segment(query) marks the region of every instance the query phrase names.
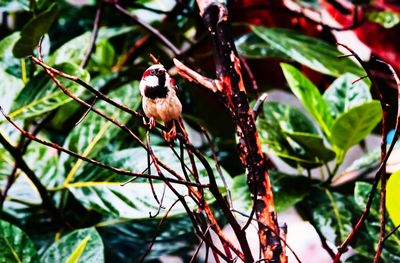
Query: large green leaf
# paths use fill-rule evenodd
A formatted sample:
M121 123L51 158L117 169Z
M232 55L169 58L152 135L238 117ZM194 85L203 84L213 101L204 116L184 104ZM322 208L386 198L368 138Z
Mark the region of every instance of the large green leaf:
M296 68L288 64L281 64L282 69L289 86L292 91L301 102L303 105L319 124L325 134L329 137L331 136L331 129L333 121L332 115L330 110L326 102L323 98L318 89L315 85Z
M44 254L41 258L41 262L45 263L64 262L71 262L78 263L76 262L95 263L104 262L104 248L102 240L95 228L89 228L77 230L65 236L48 248Z
M334 118L356 106L368 102L372 100L368 85L362 80L358 81L354 84L352 83L360 77L358 77L350 73L346 73L335 80L330 86L324 93L323 97L327 102L331 110L332 114Z
M350 147L358 143L366 137L375 127L381 119L381 107L379 101L374 100L357 106L342 114L336 119L333 125L332 130L331 143L345 153ZM338 156L339 160L343 157Z
M39 262L37 252L32 241L30 239L22 230L15 226L5 221L0 220L0 250L1 254L0 258L0 262L9 263L15 262L16 263L22 263Z
M312 69L328 75L337 76L349 72L362 77L366 73L349 58L340 59L336 57L342 54L337 50L335 46L329 44L316 38L304 35L292 30L280 28L268 28L260 26L251 26L252 31L273 48L285 54L293 60L305 65Z
M83 57L87 49L82 48L82 43L88 43L90 40L91 32L87 32L67 42L55 51L50 57L47 63L51 65L55 64L59 64L67 62L70 63L80 64ZM133 27L113 28L106 28L104 27L99 29L98 35L96 41L96 46L101 43L105 40L108 40L116 36L127 33L133 30Z
M386 204L388 212L392 221L395 226L400 225L400 208L399 210L400 204L399 196L400 182L400 170L391 175L387 183L386 194L387 194L386 199Z
M158 205L154 199L149 183L147 181L138 179L131 183L124 186L119 185L122 182L127 181L130 177L118 175L107 170L89 165L85 165L81 172L77 174L73 181L67 185L68 189L72 192L76 199L86 207L111 216L126 218L148 218L149 212L156 213ZM104 156L101 160L112 166L118 167L133 171L140 172L144 171L147 167L147 152L142 148L133 148L115 152ZM154 146L153 150L156 156L162 161L168 164L169 167L180 173L182 177L180 160L175 157L170 147ZM173 192L167 188L164 196L163 207L169 207L177 198ZM159 180L153 180L153 186L160 199L165 184ZM206 171L201 164L197 164L201 183L208 183L208 179ZM179 204L170 212L170 216L182 213L185 211ZM188 192L185 186L174 184L174 188L184 195ZM214 173L217 178L217 183L224 192L224 185L215 168L213 168ZM230 186L229 177L225 171L224 172L228 185ZM162 169L163 175L171 176L166 170ZM211 201L209 194L206 190L206 198ZM185 163L190 164L188 158L185 158ZM213 162L208 160L212 167L214 167ZM156 174L154 168L152 168L152 174ZM189 199L187 201L191 203Z
M25 119L44 114L61 106L73 100L68 96L59 88L56 85L44 71L41 71L27 83L25 87L19 94L15 100L11 109L10 117L20 119ZM73 64L67 63L56 66L56 68L66 73L80 78L85 81L89 81L89 76L88 72ZM68 89L70 92L79 97L85 92L85 89L71 81L63 78L59 78L64 87Z
M331 160L335 158L335 152L332 150L326 147L324 144L323 138L316 134L307 133L299 132L286 132L286 136L287 135L302 147L309 153L315 156L315 159L320 162L326 163Z
M115 61L115 52L114 48L107 39L105 39L99 42L98 41L95 52L91 55L91 58L88 65L88 70L91 72L99 72L103 74L110 72Z
M107 120L93 112L90 112L81 123L76 127L72 131L67 137L64 143L64 147L88 157L95 157L102 149L106 147L112 138L114 138L121 129L113 124L112 122ZM137 80L120 87L116 90L110 93L109 97L124 104L135 110L140 104L140 98L138 84ZM66 178L65 179L64 184L68 184L79 171L85 162L69 156L68 154L62 153L60 157L59 167L64 173ZM125 124L131 116L129 114L118 109L104 101L100 101L93 107L112 117L120 122Z
M291 58L284 53L277 49L273 47L258 36L254 33L250 33L244 35L237 39L235 43L239 53L244 56L251 59L272 58L276 57L284 59L291 62Z
M341 194L333 192L328 189L318 189L309 193L305 199L300 204L300 209L303 213L308 214L310 223L321 232L326 239L332 242L336 245L340 245L352 230L353 229L352 220L354 208L353 201Z
M259 119L257 123L260 133L261 142L267 146L268 150L272 150L289 164L295 167L298 165L308 168L316 167L330 160L334 157L333 152L324 146L322 138L318 135L317 131L309 119L299 110L292 106L273 102L270 102L264 105L264 114ZM312 143L315 145L308 145Z
M38 44L42 36L47 33L50 27L58 15L58 7L56 3L52 3L45 11L34 17L27 23L25 25L21 32L21 37L16 43L13 49L13 53L16 57L21 58L33 54L33 50Z

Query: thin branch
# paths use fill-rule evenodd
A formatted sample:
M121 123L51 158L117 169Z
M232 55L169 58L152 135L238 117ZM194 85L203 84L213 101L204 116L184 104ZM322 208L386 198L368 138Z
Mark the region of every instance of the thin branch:
M275 232L275 230L266 225L263 225L267 228L271 230L270 231L274 232L276 236L278 236L283 243L285 244L285 246L289 248L289 249L292 253L298 262L301 263L301 261L297 255L291 247L292 246L289 246L285 239L280 236L280 234ZM244 213L237 210L232 210L232 211L241 215L245 217L249 218L253 221L255 221L260 224L264 224L257 219L253 218L252 218L247 215ZM261 260L265 260L267 259L263 259Z
M227 191L229 203L229 204L232 208L233 201L232 203L231 191L229 188L224 175L220 166L215 146L212 141L207 131L204 127L201 127L201 130L205 137L209 145L215 164L217 171L220 176Z
M153 34L167 47L173 52L175 56L179 56L180 54L180 50L171 42L159 31L158 30L147 23L143 21L136 16L132 14L127 10L118 4L114 4L115 8L122 13L129 17L144 28Z
M90 39L89 44L80 65L81 68L85 68L94 49L95 43L97 38L99 27L100 22L102 13L103 1L101 0L99 0L99 3L97 8L94 22Z
M188 262L191 263L195 262L196 259L201 247L202 247L202 246L204 242L204 240L201 240L195 251L195 252L191 258L192 259ZM211 226L209 225L204 233L204 235L207 235Z
M215 82L213 80L203 76L188 67L178 60L178 59L174 58L173 61L175 65L178 70L178 74L190 81L193 82L197 83L205 87L213 92L218 92L218 89Z
M268 94L267 93L263 93L257 100L253 108L253 113L255 120L256 120L258 116L262 109L262 107L264 103L268 96Z
M3 191L0 195L1 196L0 203L0 211L1 211L8 192L11 187L15 181L16 177L16 174L18 170L18 164L16 163L15 162L12 172L8 175L6 184ZM36 126L32 132L35 135L39 133L39 132L48 121L53 117L55 112L53 111L45 116ZM31 141L29 140L25 142L24 139L25 137L21 136L21 138L16 148L16 150L20 152L21 158L26 151Z
M157 237L161 229L162 224L165 222L168 216L168 215L172 209L180 200L180 199L175 200L170 207L165 213L162 218L159 222L157 226L157 228L149 244L148 244L145 252L137 262L143 262L145 258L149 253L156 240Z
M392 235L397 231L400 229L400 224L398 225L391 231L387 234L383 240L384 243L391 235Z
M381 156L385 155L380 164L379 168L375 176L369 196L367 201L366 206L362 214L354 227L352 231L338 249L338 251L334 259L333 263L338 263L342 254L347 248L350 242L355 236L363 224L369 214L373 199L379 182L385 172L386 165L387 161L391 154L400 134L399 129L400 118L398 113L398 117L396 122L395 135L389 148L387 152L382 152ZM347 46L342 44L337 44L345 48L354 56L364 69L371 81L373 87L380 99L383 111L384 118L386 118L385 114L389 110L379 89L375 80L372 75L367 66L355 52ZM400 88L399 90L399 102L400 100Z
M5 139L0 132L0 142L16 161L17 165L27 176L34 185L38 191L43 203L43 207L48 210L55 221L61 223L65 223L63 218L53 203L46 189L42 184L34 172L30 168L26 163L22 157L19 151ZM0 105L0 111L6 116L3 110Z
M118 174L126 175L149 179L150 178L156 180L169 181L167 182L173 183L180 184L188 186L205 187L209 187L209 185L205 184L200 185L196 183L192 182L188 182L171 178L160 178L159 176L142 174L142 173L133 172L123 169L110 166L98 161L83 156L77 153L63 147L55 143L49 142L38 138L31 133L26 131L16 124L3 110L0 105L0 110L4 117L24 136L30 139L39 143L55 149L62 152L66 153L74 157L103 168L109 170Z
M252 86L255 93L257 97L260 97L259 88L257 82L253 73L250 67L247 62L246 58L243 56L239 56L242 66L243 65L246 72L252 83Z
M249 6L243 7L240 10L241 11L246 10L271 10L281 12L285 12L297 17L300 17L313 24L321 26L330 30L341 32L342 31L346 31L353 30L361 26L365 21L364 17L359 18L359 6L355 6L354 10L353 19L352 23L350 25L342 27L337 27L326 24L321 21L317 21L310 17L306 15L304 11L305 7L301 7L301 10L299 11L292 10L283 5L270 4L257 4ZM234 9L235 11L239 11L239 10Z

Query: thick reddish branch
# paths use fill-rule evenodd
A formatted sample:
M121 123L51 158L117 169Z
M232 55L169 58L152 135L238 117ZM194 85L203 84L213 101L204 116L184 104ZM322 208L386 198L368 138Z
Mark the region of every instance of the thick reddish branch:
M273 262L288 262L279 237L274 233L281 233L277 222L272 193L268 174L266 168L264 155L262 152L253 114L248 101L245 88L242 80L240 63L234 43L229 31L228 12L224 4L198 0L198 5L206 27L210 32L213 44L215 61L217 74L217 85L218 89L222 94L236 124L239 141L238 148L241 160L247 171L247 181L256 196L255 201L255 210L259 224L259 236L264 258ZM254 261L250 251L246 251L246 245L241 243L241 246L246 257L246 261ZM242 242L248 242L244 239Z

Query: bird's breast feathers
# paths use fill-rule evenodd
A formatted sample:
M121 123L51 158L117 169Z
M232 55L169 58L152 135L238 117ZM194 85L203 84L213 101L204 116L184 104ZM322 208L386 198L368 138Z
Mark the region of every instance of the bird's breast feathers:
M144 111L147 117L153 117L156 119L161 121L166 122L173 120L178 120L181 114L182 110L182 106L179 100L176 95L176 92L173 90L169 90L165 98L157 98L153 99L143 96L143 100L142 102Z

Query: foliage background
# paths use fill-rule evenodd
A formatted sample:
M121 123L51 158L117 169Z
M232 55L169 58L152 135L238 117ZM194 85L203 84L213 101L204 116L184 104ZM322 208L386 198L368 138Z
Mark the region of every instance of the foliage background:
M380 150L366 152L364 157L347 167L340 166L351 148L363 142L367 135L380 132L381 108L376 94L370 91L371 79L354 81L365 75L364 70L350 58L337 58L341 54L335 45L335 30L305 15L308 11L328 13L337 20L340 28L347 28L368 46L374 55L400 69L399 10L397 5L376 2L294 1L299 10L276 0L267 5L260 1L228 1L237 48L250 70L243 69L250 100L254 102L262 92L279 89L295 95L303 106L301 108L282 102L266 101L257 123L263 145L267 154L277 157L293 168L290 174L280 166L271 166L271 175L277 210L282 211L294 206L304 219L310 222L333 253L351 231L364 208L371 188L371 176L379 163ZM89 43L98 2L76 5L63 1L41 1L5 0L0 5L3 21L13 21L1 24L0 59L0 105L18 123L31 131L38 127L40 136L79 153L114 166L141 172L147 168L147 155L119 129L91 112L77 125L86 111L60 91L44 71L35 66L27 56L37 52L36 47L43 34L43 56L47 64L87 82L112 98L136 110L140 110L138 83L142 73L149 65L148 54L153 53L168 68L173 68L172 58L177 56L139 25L107 3L103 3L99 34L95 42L95 48L86 66L81 65ZM128 258L134 261L143 254L161 217L148 218L158 209L146 180L137 180L123 187L119 184L129 178L97 168L37 143L30 143L21 155L46 188L53 201L75 231L70 233L52 221L35 188L21 170L16 171L16 178L4 199L0 235L9 243L0 243L3 262L50 262L60 261L103 262L119 262ZM199 128L204 127L211 136L236 209L248 214L251 210L251 197L237 153L234 126L228 112L212 94L176 76L184 109L184 117L192 139L213 165L212 149ZM190 61L206 76L214 76L210 43L194 1L183 3L152 1L121 1L121 5L147 23L151 23L180 49L179 58ZM161 255L177 255L187 262L199 242L181 206L170 213L146 261L157 261ZM377 194L366 223L352 245L354 252L347 262L372 261L379 234L379 203ZM388 174L392 173L387 185L388 233L400 223L398 194L400 173L394 168L398 161L389 161ZM394 128L397 108L396 91L391 77L378 77L389 73L372 59L369 64L391 109L387 129ZM127 114L99 100L94 106L123 122L144 139L146 130ZM4 190L15 166L13 158L5 147L0 146L0 187ZM179 171L180 163L163 140L154 132L152 139L156 155ZM396 231L385 243L382 258L385 262L400 262L400 234ZM0 121L0 134L14 146L22 142L20 135L3 117ZM64 79L62 83L77 96L89 102L94 97L82 87ZM169 207L174 200L172 193L166 192L164 206ZM355 7L364 8L360 18L353 18ZM162 183L153 183L158 193L163 191ZM225 187L220 177L218 186Z

